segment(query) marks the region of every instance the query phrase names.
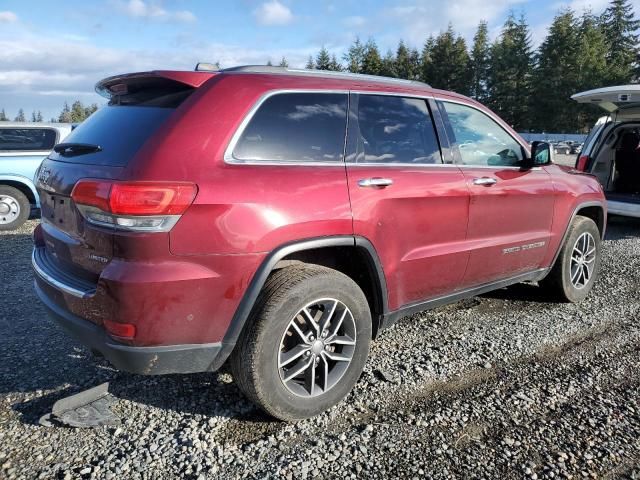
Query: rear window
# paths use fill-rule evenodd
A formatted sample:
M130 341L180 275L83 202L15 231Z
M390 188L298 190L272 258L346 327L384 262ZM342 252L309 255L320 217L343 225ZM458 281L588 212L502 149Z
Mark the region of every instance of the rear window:
M184 100L195 90L174 82L145 80L146 83L130 84L123 94L112 96L106 106L100 108L71 132L63 143L77 143L101 146L101 151L71 156L64 156L52 151L50 158L64 162L110 166L126 166L129 161Z
M314 162L341 162L343 158L347 111L347 95L334 93L284 93L272 96L265 100L253 116L242 133L233 151L233 158L242 161L276 161L305 163Z
M48 128L0 128L0 151L48 151L52 149L56 141L56 130Z

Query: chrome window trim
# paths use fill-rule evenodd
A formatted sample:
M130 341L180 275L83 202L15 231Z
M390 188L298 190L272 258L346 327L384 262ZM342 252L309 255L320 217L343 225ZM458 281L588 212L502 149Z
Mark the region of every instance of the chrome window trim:
M233 156L233 152L244 131L260 107L271 97L282 94L292 94L296 93L303 94L316 94L320 93L327 94L342 94L346 95L348 100L349 90L299 89L275 89L263 93L246 115L234 133L224 153L224 161L229 164L256 164L265 165L269 164L284 165L301 165L316 166L321 165L344 166L344 159L333 162L314 162L292 161L280 161L272 159L259 160L259 159L244 160L238 159ZM346 119L345 117L345 137L346 135Z

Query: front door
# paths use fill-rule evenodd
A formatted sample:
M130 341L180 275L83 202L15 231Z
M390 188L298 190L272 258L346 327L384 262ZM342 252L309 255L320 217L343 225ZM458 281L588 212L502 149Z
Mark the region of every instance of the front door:
M460 103L441 101L438 105L448 127L447 131L458 148L460 165L471 194L467 240L471 252L463 283L466 288L510 277L540 268L548 248L555 200L554 189L550 176L541 166L523 170L519 165L527 153L519 142L504 128L487 114L474 107Z
M443 163L441 152L428 104L425 99L375 94L351 94L347 149L347 171L355 234L369 239L375 247L382 263L388 286L389 308L393 310L450 292L458 287L462 279L469 255L465 245L469 199L469 192L463 175L458 166Z

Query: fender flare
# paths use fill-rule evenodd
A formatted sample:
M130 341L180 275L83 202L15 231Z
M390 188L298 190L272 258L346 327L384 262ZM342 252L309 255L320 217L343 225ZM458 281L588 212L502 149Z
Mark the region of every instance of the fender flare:
M379 289L378 296L380 315L379 322L388 311L387 300L387 291L386 280L378 254L370 241L365 238L351 235L339 235L309 239L285 244L271 251L263 261L256 271L239 304L222 341L222 347L210 369L215 371L222 366L232 352L239 337L247 321L260 292L269 276L278 262L290 254L307 250L330 247L347 247L362 248L366 250L368 254L370 273L375 275Z
M36 207L40 207L39 197L33 181L26 177L19 175L10 175L0 174L0 184L6 181L15 182L21 184L25 186L30 190L32 194L35 199L35 203Z
M600 207L603 213L603 222L601 235L601 239L604 239L606 231L607 217L607 209L606 204L598 201L589 201L580 203L574 208L571 216L566 225L564 233L557 249L554 255L549 268L553 268L568 236L570 226L580 210L589 207Z

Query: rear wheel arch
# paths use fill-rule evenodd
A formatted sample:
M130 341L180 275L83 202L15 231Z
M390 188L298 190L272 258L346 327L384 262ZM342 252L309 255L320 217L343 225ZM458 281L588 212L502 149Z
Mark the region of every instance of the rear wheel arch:
M223 364L232 352L239 337L246 325L259 294L272 272L293 264L304 263L323 266L334 269L350 277L363 291L369 304L372 320L372 333L375 338L382 317L387 310L387 294L386 281L378 255L372 244L365 238L346 235L312 239L286 244L272 251L262 263L254 275L236 311L222 342L222 350L210 369L215 370ZM359 268L365 269L363 273L359 273Z
M29 184L17 180L0 178L0 185L12 187L18 190L26 196L32 206L37 205L36 195L33 188Z

